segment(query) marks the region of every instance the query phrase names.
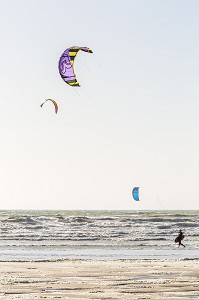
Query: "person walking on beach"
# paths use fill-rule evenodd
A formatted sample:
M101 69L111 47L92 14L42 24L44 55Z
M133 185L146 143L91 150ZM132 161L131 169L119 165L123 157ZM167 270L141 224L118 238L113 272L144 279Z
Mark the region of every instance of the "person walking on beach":
M175 242L180 244L178 246L178 248L181 244L184 248L186 246L180 242L184 239L184 235L181 229L179 232L179 234L177 238L176 236Z

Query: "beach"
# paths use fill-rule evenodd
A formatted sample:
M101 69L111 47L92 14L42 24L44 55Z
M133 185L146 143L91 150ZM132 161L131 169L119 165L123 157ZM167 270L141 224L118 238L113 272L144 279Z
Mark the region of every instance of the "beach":
M0 262L1 271L0 280L0 299L78 299L154 299L158 300L167 299L199 299L199 260L117 260L80 260L76 259L69 260L38 262Z

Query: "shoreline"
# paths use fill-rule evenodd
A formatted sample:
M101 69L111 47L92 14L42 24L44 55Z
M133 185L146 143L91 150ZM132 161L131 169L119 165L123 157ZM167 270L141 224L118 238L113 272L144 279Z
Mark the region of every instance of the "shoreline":
M199 258L197 257L195 258L107 258L109 259L103 258L94 259L88 258L60 258L56 259L52 258L53 259L46 258L48 259L28 260L1 260L0 258L0 264L4 264L9 263L9 264L22 263L32 264L36 263L58 263L77 262L89 262L93 264L96 262L96 263L101 262L127 262L131 263L136 262L146 262L150 261L151 263L156 262L165 262L169 261L169 262L198 261L199 263Z
M35 261L62 261L66 259L71 259L94 260L118 260L122 259L126 260L155 259L159 260L170 259L199 259L199 253L198 249L191 249L187 246L186 248L182 248L162 249L124 249L120 248L118 249L114 248L110 249L96 249L92 248L74 249L69 249L65 248L59 249L53 249L41 247L36 249L33 247L22 248L4 249L0 249L0 261L6 262L8 261L12 262Z
M67 259L67 260L39 262L0 262L1 269L0 284L0 299L21 299L82 299L124 299L128 300L145 299L153 299L157 300L168 299L199 299L199 274L198 276L199 263L199 259L186 259L181 260L171 259L157 260L151 259L97 260Z

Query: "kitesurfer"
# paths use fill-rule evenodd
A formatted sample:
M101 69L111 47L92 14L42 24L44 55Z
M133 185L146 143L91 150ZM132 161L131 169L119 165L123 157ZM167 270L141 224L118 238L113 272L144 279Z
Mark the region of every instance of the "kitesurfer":
M179 243L178 248L181 244L184 248L186 246L180 242L184 239L184 235L181 229L179 232L179 234L177 238L176 236L175 242L177 243L178 242Z

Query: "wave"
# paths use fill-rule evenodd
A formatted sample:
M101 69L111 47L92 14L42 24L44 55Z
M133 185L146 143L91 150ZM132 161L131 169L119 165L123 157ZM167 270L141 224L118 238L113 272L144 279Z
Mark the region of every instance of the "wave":
M83 223L87 222L85 223L92 222L91 218L87 217L83 217L81 216L79 217L74 217L69 220L72 222L76 222Z
M169 229L173 227L170 225L160 225L162 226L157 226L158 229Z
M36 224L37 222L33 218L25 216L24 217L22 216L20 217L10 217L7 219L2 220L1 222L7 223L11 222L9 223L21 223L32 224Z
M199 224L188 222L180 222L182 223L178 223L177 226L184 228L185 227L191 227L189 228L194 227L199 227Z

